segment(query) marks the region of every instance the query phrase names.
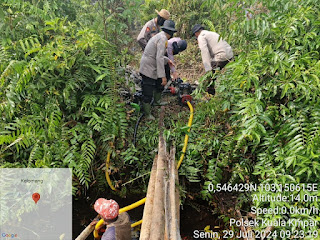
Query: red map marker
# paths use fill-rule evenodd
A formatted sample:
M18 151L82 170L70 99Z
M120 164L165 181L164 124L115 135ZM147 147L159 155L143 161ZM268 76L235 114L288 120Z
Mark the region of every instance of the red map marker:
M32 198L36 204L37 204L37 203L40 199L40 194L38 193L34 193L32 196Z

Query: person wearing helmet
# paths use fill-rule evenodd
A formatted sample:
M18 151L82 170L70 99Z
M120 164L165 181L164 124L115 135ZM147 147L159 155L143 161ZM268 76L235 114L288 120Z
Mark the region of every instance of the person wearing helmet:
M233 58L233 52L231 47L225 40L221 39L219 34L211 31L204 30L203 26L197 23L192 29L192 35L197 37L199 47L201 51L202 61L206 72L211 71L215 72L216 69L223 69L225 65L229 63ZM209 89L208 93L214 93L214 86Z
M111 199L109 200L102 198L100 198L95 202L94 207L95 211L99 214L104 221L107 228L106 229L101 238L101 240L131 240L131 226L130 219L128 213L124 212L119 215L119 206L117 202Z
M151 114L151 102L153 98L155 105L160 104L161 94L163 87L167 84L167 80L165 70L165 64L169 63L169 65L173 64L169 58L165 56L166 52L166 48L168 43L168 39L172 38L174 33L178 30L175 29L175 23L171 20L166 20L163 26L161 27L162 31L151 38L147 44L142 56L140 63L140 67L139 71L142 78L143 105L144 112L148 119L153 120L155 119Z
M167 53L168 57L173 63L170 67L171 72L173 76L174 81L175 80L178 78L178 74L175 68L174 63L174 55L175 55L183 51L187 48L187 42L178 37L175 37L168 40Z
M139 34L137 38L137 40L142 49L143 50L144 50L147 44L147 43L150 39L152 37L158 33L160 32L160 27L163 26L164 22L170 18L170 13L165 9L161 9L161 10L159 13L156 9L157 17L147 22L142 29Z

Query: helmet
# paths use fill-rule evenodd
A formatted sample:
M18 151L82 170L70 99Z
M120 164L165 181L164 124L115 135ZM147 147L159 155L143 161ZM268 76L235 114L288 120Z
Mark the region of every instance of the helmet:
M160 28L165 31L166 30L172 32L177 32L176 28L175 30L175 25L174 21L170 20L166 20L164 23L164 25Z
M185 50L187 48L187 44L186 40L180 40L179 42L178 40L178 44L177 42L180 52Z
M109 200L102 198L100 198L95 202L94 207L95 211L104 219L109 220L115 219L119 214L119 206L117 202L111 199Z
M200 30L204 29L204 28L201 24L197 24L193 26L195 27L192 28L192 35L193 35Z
M184 40L179 40L178 42L174 42L172 43L173 51L173 55L175 55L179 53L180 52L184 51L187 47L187 42Z

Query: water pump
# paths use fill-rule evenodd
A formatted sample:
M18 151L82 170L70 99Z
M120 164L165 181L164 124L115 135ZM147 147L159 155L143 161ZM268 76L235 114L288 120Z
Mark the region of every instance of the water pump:
M190 83L182 82L184 81L180 78L176 79L178 80L172 82L168 88L163 91L163 93L170 93L173 95L177 95L179 102L179 104L184 105L182 104L187 104L188 100L190 103L192 100L191 94L194 89L191 85Z

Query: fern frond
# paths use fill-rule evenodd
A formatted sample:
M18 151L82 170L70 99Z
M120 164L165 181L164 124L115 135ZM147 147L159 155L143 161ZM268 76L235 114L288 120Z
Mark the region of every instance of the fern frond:
M62 112L60 111L54 111L50 114L50 118L48 126L48 134L49 138L51 138L55 136L57 136L57 132L59 132L61 125Z
M318 108L316 108L312 110L310 116L311 114L310 120L309 133L307 139L307 145L311 147L313 147L315 144L315 139L317 139L320 135L320 109Z
M90 165L94 158L96 149L96 146L94 142L91 138L89 138L82 144L81 149L81 162L80 164L86 167L87 171L90 167Z
M21 62L16 60L11 60L7 67L4 70L0 76L0 83L1 83L0 85L3 86L7 78L13 74L14 73L14 69L18 67L15 65L19 65L23 63L25 64L25 62Z
M38 143L35 143L30 153L28 163L28 167L31 167L33 162L39 160L43 159L42 158L42 153L39 143L39 141L36 142Z
M83 97L83 101L81 105L81 110L89 110L87 109L91 108L96 105L97 99L98 101L98 96L92 94L88 94ZM99 106L99 103L98 104Z
M208 19L204 19L202 20L203 24L205 24L207 26L209 31L211 31L216 32L213 22Z
M36 61L32 59L25 67L22 72L19 73L19 79L17 83L16 91L19 92L23 91L26 85L30 82L31 78L35 76L36 75L38 71L37 70L38 68L37 63Z

